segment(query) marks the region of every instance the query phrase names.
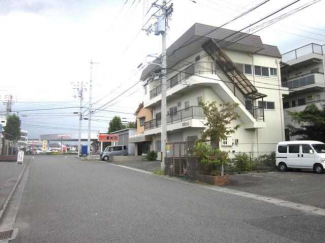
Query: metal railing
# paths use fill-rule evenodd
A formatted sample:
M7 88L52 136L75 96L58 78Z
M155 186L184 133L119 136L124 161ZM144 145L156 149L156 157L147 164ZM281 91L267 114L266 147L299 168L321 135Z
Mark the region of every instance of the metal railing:
M305 86L312 84L315 84L315 74L306 74L308 75L301 76L298 78L291 80L283 82L282 83L282 87L287 87L291 89L293 88L297 88Z
M282 54L282 62L285 62L296 59L303 56L314 53L312 54L324 55L324 51L322 45L312 43L307 45L306 45L288 52Z
M171 88L177 85L183 81L184 80L196 74L207 73L215 74L216 70L216 64L213 62L199 62L190 65L186 68L175 75L169 79L167 81L166 86L167 84L167 89ZM157 96L161 93L161 85L158 85L158 86L151 90L150 93L150 99L151 99Z
M193 106L168 114L167 117L167 124L171 124L184 121L184 120L193 119L204 119L204 115L203 108L199 106ZM144 125L145 130L148 130L162 126L161 125L161 119L154 119L149 121L145 122L145 127Z

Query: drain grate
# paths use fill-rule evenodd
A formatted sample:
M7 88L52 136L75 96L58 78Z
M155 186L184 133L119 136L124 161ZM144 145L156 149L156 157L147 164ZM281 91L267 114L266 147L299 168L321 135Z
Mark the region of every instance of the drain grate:
M2 240L11 239L11 238L13 234L13 230L7 230L9 231L4 231L0 232L0 240Z

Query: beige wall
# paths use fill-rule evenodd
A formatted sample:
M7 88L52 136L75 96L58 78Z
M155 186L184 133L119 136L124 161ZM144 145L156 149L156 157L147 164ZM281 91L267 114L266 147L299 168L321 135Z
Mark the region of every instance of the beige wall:
M144 126L140 126L140 121L139 119L143 117L145 117L145 122L150 121L152 118L151 110L149 109L143 108L143 106L137 114L137 129L136 134L140 134L144 132Z

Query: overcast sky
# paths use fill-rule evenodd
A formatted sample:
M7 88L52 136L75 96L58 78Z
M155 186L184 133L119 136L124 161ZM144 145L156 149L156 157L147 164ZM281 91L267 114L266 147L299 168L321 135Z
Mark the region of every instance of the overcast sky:
M17 100L12 109L19 112L22 122L22 128L28 130L31 138L38 138L39 134L52 133L77 133L78 117L73 116L74 108L58 110L24 111L31 110L78 106L78 100L74 98L72 82L84 82L88 85L90 77L90 59L97 63L93 67L93 102L99 101L93 107L97 107L112 100L138 80L140 73L136 66L145 61L146 54L161 53L161 38L153 35L147 36L145 32L140 32L141 28L155 10L144 16L153 0L129 0L124 6L125 0L0 0L0 31L1 35L0 56L0 95L13 94ZM174 0L174 13L170 22L170 28L167 41L168 45L172 44L176 39L196 22L217 27L263 0L194 0ZM325 5L322 1L256 34L261 36L264 43L278 46L282 53L312 42L321 44L325 43ZM127 120L133 120L133 114L143 97L143 87L139 84L106 107L107 110L123 112L98 112L93 123L93 133L106 132L109 120L115 115L119 115ZM272 0L248 15L226 26L226 28L237 30L293 1L291 0ZM306 3L313 0L302 0L282 13ZM88 95L86 91L84 105L88 103ZM0 104L0 111L4 111L4 105ZM86 120L83 125L83 129L87 128Z

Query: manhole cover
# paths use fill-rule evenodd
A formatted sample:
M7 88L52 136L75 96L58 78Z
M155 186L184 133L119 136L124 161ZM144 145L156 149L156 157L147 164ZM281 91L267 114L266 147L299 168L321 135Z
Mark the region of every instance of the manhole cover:
M13 234L13 230L7 230L9 231L4 231L0 232L0 240L2 240L11 239L11 238Z

